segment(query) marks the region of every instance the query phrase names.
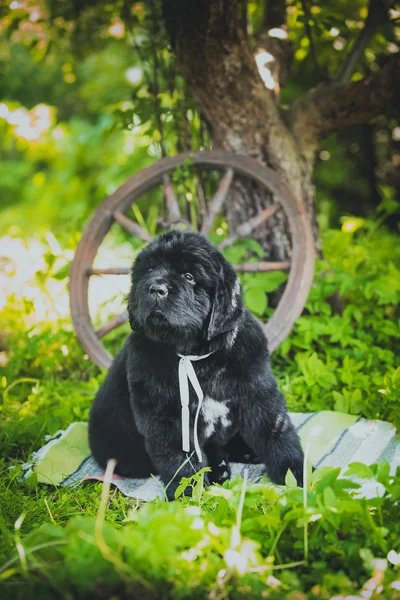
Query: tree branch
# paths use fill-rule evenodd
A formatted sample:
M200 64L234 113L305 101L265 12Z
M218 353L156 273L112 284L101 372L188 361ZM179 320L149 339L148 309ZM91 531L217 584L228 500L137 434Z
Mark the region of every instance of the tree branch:
M400 54L391 57L383 68L356 82L336 83L320 86L312 90L294 104L290 113L290 118L293 132L302 147L314 152L320 139L335 130L339 130L349 126L368 122L379 115L389 113L391 106L399 115L400 97Z
M263 29L268 30L274 28L280 28L286 25L286 10L287 12L286 0L266 0L265 4L263 20Z
M371 39L380 25L388 20L388 11L391 4L390 0L369 0L368 15L366 19L364 28L361 30L360 34L353 45L344 63L341 71L337 79L338 82L344 82L349 81Z
M321 68L318 58L314 42L314 40L310 23L311 17L309 6L307 0L301 0L301 2L305 18L305 28L306 34L308 38L310 46L310 53L316 69L321 78L326 81L331 79L329 73Z

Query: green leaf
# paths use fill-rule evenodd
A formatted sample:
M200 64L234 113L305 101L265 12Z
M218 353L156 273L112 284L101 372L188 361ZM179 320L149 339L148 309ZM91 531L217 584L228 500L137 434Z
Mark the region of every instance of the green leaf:
M55 279L60 280L62 280L68 277L70 269L70 263L67 263L59 269L52 275Z
M374 556L372 552L369 548L360 548L359 553L361 558L363 562L364 567L367 571L368 572L372 572L374 567L373 560L374 560Z
M350 400L350 414L357 415L361 413L363 406L363 404L362 393L360 389L355 389L352 393Z
M347 398L346 398L341 394L335 391L332 391L332 394L335 401L334 408L334 410L339 412L348 413L349 411L349 402Z
M5 580L15 575L19 571L15 568L10 568L0 573L0 580Z
M384 461L384 462L379 463L377 469L377 480L380 482L384 481L389 477L390 473L390 465L388 462Z
M234 245L225 249L224 249L223 253L226 259L230 262L236 264L241 263L245 259L247 255L247 251L245 247L241 245Z
M257 241L253 239L249 239L244 242L248 249L255 253L261 260L265 255L265 252L258 242Z
M335 507L337 502L336 500L336 496L332 488L328 486L324 490L323 494L324 502L325 506L330 507Z
M343 474L346 476L355 476L361 478L373 478L374 474L372 470L369 466L359 462L354 462L349 465L348 470Z
M337 479L339 475L341 470L340 468L326 467L320 467L315 470L312 477L313 483L316 487L316 491L319 493L323 492L324 489L329 486L333 486Z
M289 488L296 488L298 487L296 478L290 469L288 469L285 479L285 485Z
M312 486L313 466L312 461L309 459L308 458L307 465L307 489L310 490Z
M188 478L184 477L185 478L182 478L180 483L175 491L174 497L176 499L183 495L186 489L190 484L192 479Z
M274 271L272 272L264 273L259 280L259 285L261 284L265 292L270 292L274 291L282 284L287 281L288 277L287 273L279 271Z
M250 311L259 316L263 315L268 304L267 299L265 292L262 288L256 287L252 287L245 291L244 296L244 300L247 307Z

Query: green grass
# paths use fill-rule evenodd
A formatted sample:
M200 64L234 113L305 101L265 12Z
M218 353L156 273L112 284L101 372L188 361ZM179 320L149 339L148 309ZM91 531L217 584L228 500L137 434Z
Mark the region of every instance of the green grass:
M6 363L1 372L0 433L0 598L242 598L330 598L336 595L358 595L371 577L379 588L374 597L395 598L399 584L400 542L400 472L391 478L385 464L367 469L361 465L353 467L359 476L374 476L387 489L383 499L359 500L352 498L351 483L338 479L338 469L319 469L310 480L307 492L290 486L278 490L266 482L247 485L239 478L203 491L200 477L193 480L193 498L181 497L169 504L159 500L140 505L108 486L89 482L73 489L38 485L34 476L24 480L21 466L44 442L45 436L87 417L93 396L104 375L86 359L66 318L35 323L35 307L25 298L12 297L0 314ZM330 231L325 234L325 261L320 263L306 310L292 333L273 357L274 368L291 410L333 409L390 421L400 428L399 312L400 254L397 238L367 222L357 232ZM245 276L243 282L251 303L257 297L248 290L265 285L259 276ZM328 298L335 291L341 292L343 314L333 314ZM117 334L111 344L116 348L121 341ZM270 308L261 306L266 317Z

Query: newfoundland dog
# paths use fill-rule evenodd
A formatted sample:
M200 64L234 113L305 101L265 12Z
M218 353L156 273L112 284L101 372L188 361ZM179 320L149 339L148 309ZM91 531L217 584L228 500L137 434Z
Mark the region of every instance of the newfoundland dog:
M153 473L159 475L167 489L167 498L172 499L181 478L207 466L212 469L205 477L205 484L224 481L230 477L229 461L264 463L269 479L281 485L289 468L302 486L303 453L298 437L288 416L283 396L271 371L267 342L260 325L243 306L240 282L231 266L214 246L200 234L180 231L170 231L151 242L138 256L132 268L132 284L128 304L129 319L132 330L123 348L116 357L93 403L89 423L89 441L94 458L103 468L111 457L117 460L116 472L122 476L144 478Z

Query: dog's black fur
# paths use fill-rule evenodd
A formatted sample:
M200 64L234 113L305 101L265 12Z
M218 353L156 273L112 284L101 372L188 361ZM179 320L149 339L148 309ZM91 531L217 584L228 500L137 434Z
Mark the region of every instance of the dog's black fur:
M147 477L152 473L159 474L164 484L168 484L167 495L171 500L181 477L193 475L193 468L212 467L206 482L223 482L230 475L229 460L244 462L263 462L271 481L282 484L288 469L292 470L298 482L302 485L303 454L298 437L288 416L283 396L271 371L266 338L259 324L243 306L239 281L232 267L215 247L199 234L171 231L154 240L137 257L132 270L132 285L128 306L132 332L113 363L93 403L89 423L89 440L93 456L103 468L111 457L117 460L116 473L130 477ZM198 437L204 460L199 464L196 454L173 477L187 457L182 448L181 425L181 408L178 378L179 353L186 355L202 355L210 352L214 354L193 364L205 398L198 425ZM190 385L190 424L191 446L193 450L193 422L198 400Z

